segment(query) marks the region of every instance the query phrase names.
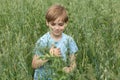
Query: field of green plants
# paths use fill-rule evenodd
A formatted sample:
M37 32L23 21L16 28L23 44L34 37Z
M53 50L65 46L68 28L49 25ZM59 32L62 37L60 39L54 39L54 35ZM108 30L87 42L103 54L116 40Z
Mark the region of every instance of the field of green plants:
M57 3L61 4L67 8L69 16L69 21L68 26L65 31L65 33L71 35L75 40L78 46L79 50L77 53L77 67L74 72L71 73L66 75L60 72L57 74L60 75L53 80L119 80L120 78L120 0L0 0L0 80L32 80L32 78L34 71L31 67L31 63L33 54L33 50L35 45L35 43L38 39L40 37L45 33L49 30L48 29L45 23L45 14L49 6L50 6L55 3Z

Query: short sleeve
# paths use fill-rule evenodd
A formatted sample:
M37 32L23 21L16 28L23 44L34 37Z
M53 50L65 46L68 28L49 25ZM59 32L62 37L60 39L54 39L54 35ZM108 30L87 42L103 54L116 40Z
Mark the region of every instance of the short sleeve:
M69 48L70 54L74 54L75 53L78 51L78 48L75 41L74 41L72 37L70 37L69 40Z

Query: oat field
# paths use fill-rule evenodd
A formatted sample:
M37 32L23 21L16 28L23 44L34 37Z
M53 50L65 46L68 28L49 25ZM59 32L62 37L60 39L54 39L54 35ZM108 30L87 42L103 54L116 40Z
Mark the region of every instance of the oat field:
M69 17L69 21L68 26L65 31L64 33L71 35L75 40L78 46L79 50L77 53L77 67L74 72L70 73L71 74L64 75L60 72L58 73L58 77L57 77L52 80L119 80L120 78L120 0L0 0L0 80L32 80L32 78L34 71L31 67L32 56L35 43L38 39L40 37L45 33L49 30L48 29L45 23L45 15L47 8L53 4L58 3L64 6L65 6L68 11Z

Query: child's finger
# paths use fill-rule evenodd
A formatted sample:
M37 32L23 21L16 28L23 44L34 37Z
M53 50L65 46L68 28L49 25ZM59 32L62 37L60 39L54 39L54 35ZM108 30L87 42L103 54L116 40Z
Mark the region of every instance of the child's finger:
M60 54L61 50L60 52L60 49L56 49L58 48L54 49L54 52L58 54Z
M61 51L59 47L57 50L58 50L59 55L61 55Z
M60 51L60 48L55 48L59 51Z
M54 49L58 52L60 52L60 48L56 48Z

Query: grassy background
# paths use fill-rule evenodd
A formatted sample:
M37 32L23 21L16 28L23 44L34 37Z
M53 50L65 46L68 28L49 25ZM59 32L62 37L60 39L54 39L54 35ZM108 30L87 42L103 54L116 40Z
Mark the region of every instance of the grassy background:
M32 55L32 53L35 43L39 37L46 33L48 29L47 28L45 24L45 14L48 7L55 3L57 3L61 4L67 8L69 16L69 22L68 26L65 31L65 32L73 37L77 43L79 50L77 54L77 68L75 73L71 74L71 80L119 80L120 78L120 8L119 6L120 0L67 0L0 0L0 80L31 80L32 78L33 71L31 67ZM61 77L64 75L60 75Z

